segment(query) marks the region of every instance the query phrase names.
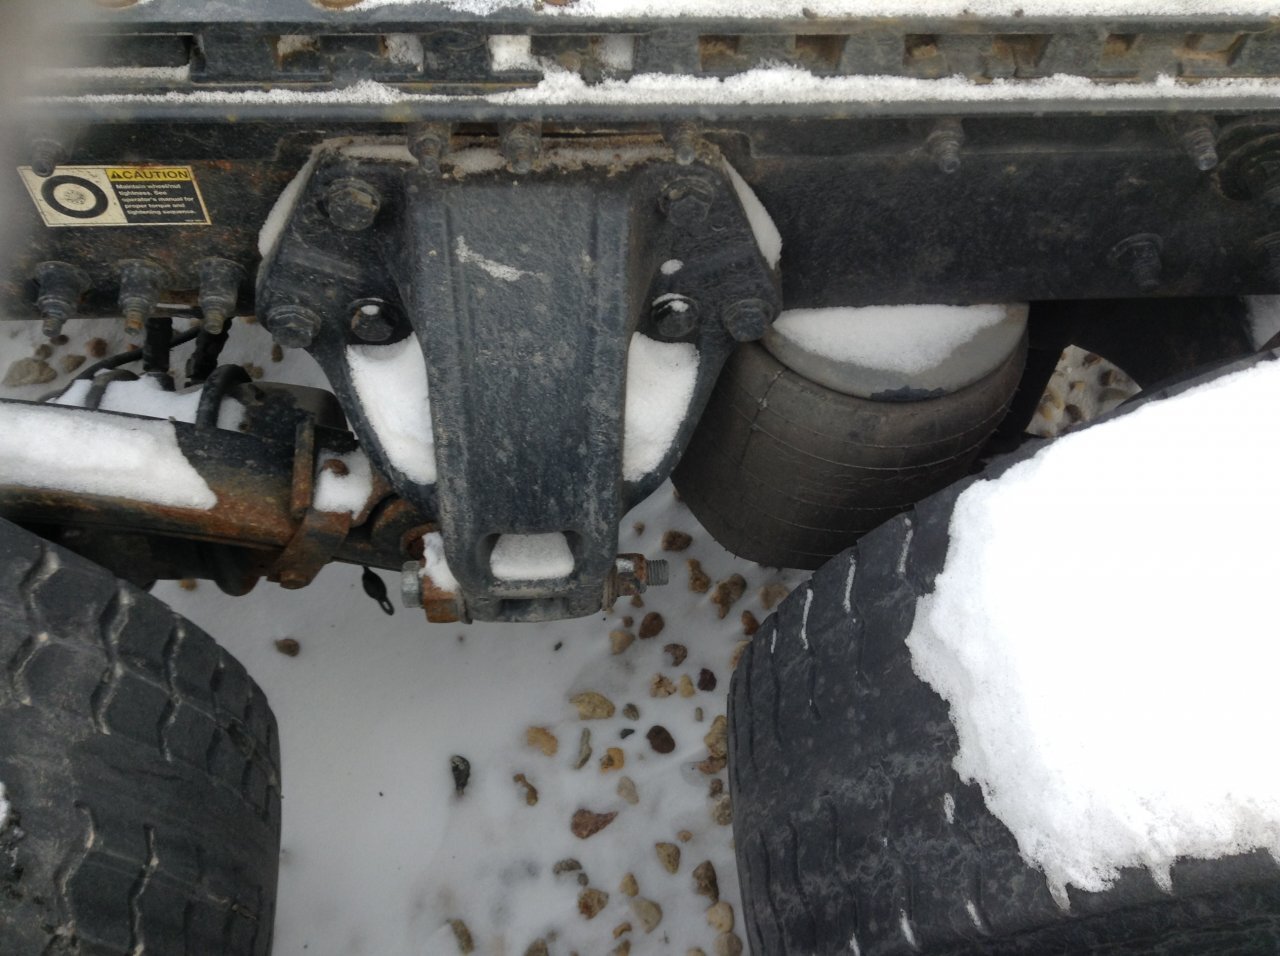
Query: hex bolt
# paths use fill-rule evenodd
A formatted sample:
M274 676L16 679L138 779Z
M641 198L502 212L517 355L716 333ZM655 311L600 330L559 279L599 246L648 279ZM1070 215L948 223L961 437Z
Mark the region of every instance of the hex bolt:
M1177 125L1180 141L1184 150L1200 171L1204 172L1212 169L1218 165L1217 136L1216 128L1212 120L1202 116L1193 116L1180 121Z
M276 341L284 348L305 348L312 343L321 326L321 319L317 314L305 306L294 303L286 303L272 307L268 313L266 325Z
M771 304L759 298L746 298L727 305L722 314L722 321L732 338L740 342L759 340L775 317L775 310Z
M684 166L691 165L696 158L698 146L701 140L700 128L697 123L687 121L670 125L665 131L666 140L673 150L677 164Z
M31 145L31 168L36 175L42 178L48 178L66 158L66 151L62 144L53 139L41 137L34 140Z
M679 178L667 184L664 188L659 201L660 209L671 222L681 227L689 227L699 224L707 218L714 196L713 187L703 179L691 176Z
M409 132L407 145L410 152L418 162L421 169L431 175L438 175L440 171L440 160L448 151L452 130L449 123L424 123L413 126Z
M400 593L403 607L408 608L423 608L422 582L420 575L422 565L420 561L414 560L405 563L402 568Z
M654 300L651 306L651 317L659 334L666 338L674 339L686 336L696 328L698 320L698 309L696 301L677 293L667 293Z
M1113 266L1125 269L1129 272L1135 285L1141 292L1152 292L1160 286L1162 267L1161 255L1162 241L1157 234L1138 234L1129 237L1117 244L1110 250L1108 259Z
M966 139L961 122L955 119L944 119L937 122L926 140L926 150L940 171L946 174L953 174L958 171L961 165L961 150Z
M120 289L118 302L125 319L125 331L131 335L140 334L154 311L162 289L167 281L167 274L160 266L148 260L132 259L118 262Z
M37 306L43 320L42 331L48 337L52 338L60 333L66 320L76 313L80 297L89 287L90 283L86 274L71 264L59 261L44 261L36 266L36 278L38 286Z
M510 170L517 174L529 174L541 152L541 124L522 122L503 125L501 129L501 150Z
M341 230L352 233L367 230L373 223L381 207L381 196L376 187L364 180L356 178L343 178L333 181L326 193L326 207L330 221Z
M202 312L202 329L210 335L221 334L228 319L234 314L240 286L246 274L237 263L226 259L213 257L200 260L196 265L199 282L198 303Z
M386 313L386 304L382 299L368 298L354 301L349 308L351 315L350 325L353 333L364 342L382 342L387 340L394 330L394 326Z

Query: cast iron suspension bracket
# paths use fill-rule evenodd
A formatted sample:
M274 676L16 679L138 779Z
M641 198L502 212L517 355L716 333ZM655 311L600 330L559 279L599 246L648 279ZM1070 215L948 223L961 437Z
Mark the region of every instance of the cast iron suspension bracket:
M418 164L403 147L321 148L259 273L257 303L267 327L283 344L306 347L324 368L361 444L403 497L438 523L463 617L486 620L535 620L580 616L600 609L618 560L617 529L623 514L664 480L678 460L720 369L736 342L759 338L778 312L781 296L728 170L709 147L684 166L658 145L545 150L507 135L502 142L511 173L496 149L475 148Z

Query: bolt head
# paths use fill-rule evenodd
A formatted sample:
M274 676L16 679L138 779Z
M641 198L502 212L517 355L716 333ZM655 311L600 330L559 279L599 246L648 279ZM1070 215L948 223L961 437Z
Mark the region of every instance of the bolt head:
M267 327L277 342L285 348L305 348L311 344L321 325L321 321L318 315L304 306L293 304L275 306L267 316Z
M380 209L381 197L377 189L366 181L357 179L343 179L333 182L326 194L326 206L329 218L338 228L348 232L358 232L368 229L373 223Z
M358 338L370 342L384 342L392 335L394 327L385 310L385 303L377 299L365 299L353 303L351 309L351 330Z
M722 320L729 334L738 342L754 341L760 339L775 316L774 308L766 301L756 298L750 298L737 301L728 306L722 314Z
M652 306L651 313L657 332L664 337L673 339L684 337L696 328L698 320L698 311L696 302L684 296L674 295L664 296Z
M708 183L698 178L689 177L677 180L667 185L663 192L660 202L660 208L669 220L678 226L689 227L699 224L707 218L714 195L712 188Z

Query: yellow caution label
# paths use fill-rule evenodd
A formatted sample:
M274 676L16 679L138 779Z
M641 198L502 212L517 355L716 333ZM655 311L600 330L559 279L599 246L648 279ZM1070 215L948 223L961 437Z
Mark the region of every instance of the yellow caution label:
M106 171L109 181L117 182L190 182L194 181L192 170L188 167L108 167Z
M45 224L52 227L139 226L190 226L210 224L210 218L192 168L185 166L59 166L48 176L40 177L25 165L18 172Z

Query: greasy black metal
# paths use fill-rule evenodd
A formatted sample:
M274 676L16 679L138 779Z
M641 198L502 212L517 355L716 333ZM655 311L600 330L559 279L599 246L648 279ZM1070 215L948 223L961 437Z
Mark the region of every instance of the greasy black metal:
M170 354L174 337L173 320L169 317L147 318L142 351L143 371L147 373L156 372L168 374Z
M132 349L125 352L105 358L83 369L75 376L75 380L82 380L93 379L99 372L120 367L143 359L143 349ZM175 348L188 342L197 337L199 329L191 329L172 338L170 342L170 349Z
M215 428L223 400L229 390L234 386L251 382L251 378L241 365L223 365L214 370L207 378L201 391L194 422L198 427Z
M302 309L321 319L310 348L326 371L363 445L400 494L439 520L448 559L473 619L527 620L582 615L597 610L617 552L617 527L622 514L666 478L678 457L732 344L733 317L748 311L761 325L742 337L758 336L780 307L778 292L731 185L720 168L650 161L622 169L605 165L566 172L553 164L523 177L503 171L448 180L412 165L345 158L336 153L320 158L271 259L259 271L258 304L274 333L273 316ZM676 292L697 303L702 320L677 336L697 346L699 371L690 415L664 463L631 483L622 481L623 408L628 346L635 331L663 340L649 303ZM393 346L415 332L428 369L438 482L418 482L395 467L353 388L346 356L349 345L371 348L350 324L350 303L374 299L382 303ZM499 581L489 568L490 554L500 534L566 533L575 558L574 571L562 581ZM380 213L357 231L333 219L330 201L335 192L346 196L356 181L361 195L380 195ZM674 275L663 275L660 264L676 258L686 265Z
M186 365L186 377L189 385L205 381L217 367L218 359L229 338L231 321L229 319L218 333L211 333L204 326L199 330L195 345Z

